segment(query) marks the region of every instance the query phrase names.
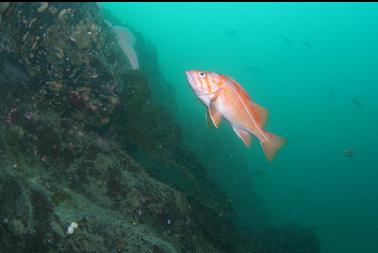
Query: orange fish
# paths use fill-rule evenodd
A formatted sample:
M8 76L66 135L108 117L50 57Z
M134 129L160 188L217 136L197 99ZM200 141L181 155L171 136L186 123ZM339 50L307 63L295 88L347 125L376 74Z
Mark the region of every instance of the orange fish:
M258 138L262 147L266 157L269 161L273 160L277 152L288 140L268 132L264 128L266 122L268 117L268 111L264 108L253 102L251 98L238 82L227 76L211 72L192 70L186 72L187 79L193 91L208 108L207 117L209 124L214 124L217 129L221 121L222 117L228 121L237 135L248 148L251 144L251 133Z

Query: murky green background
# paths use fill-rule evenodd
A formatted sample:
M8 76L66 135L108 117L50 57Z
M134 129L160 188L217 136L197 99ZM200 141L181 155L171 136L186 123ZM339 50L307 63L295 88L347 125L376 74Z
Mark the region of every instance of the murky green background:
M119 18L139 31L157 47L161 70L167 80L175 86L177 102L170 108L183 130L185 140L207 166L209 171L232 196L234 204L238 209L239 223L248 226L262 226L266 223L279 224L289 222L314 227L320 237L323 252L378 252L378 162L377 158L378 128L378 3L368 3L218 3L104 3L103 5ZM281 150L273 163L267 163L256 138L251 149L246 149L227 123L223 122L220 129L208 129L205 118L205 109L189 88L183 71L191 69L201 69L226 74L240 82L256 102L267 108L270 114L267 129L288 139L288 144ZM264 221L254 219L262 209L267 215ZM344 151L350 147L353 151L353 156L345 156Z

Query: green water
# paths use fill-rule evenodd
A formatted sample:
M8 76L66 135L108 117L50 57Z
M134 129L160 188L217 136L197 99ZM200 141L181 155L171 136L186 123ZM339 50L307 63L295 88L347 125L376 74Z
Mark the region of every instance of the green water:
M376 147L378 140L378 3L315 3L309 4L289 3L107 3L102 5L122 20L139 31L157 47L161 70L165 78L175 86L176 99L174 119L182 126L184 140L196 153L212 175L231 195L238 212L238 222L249 227L273 224L293 223L315 228L320 239L323 253L344 252L378 252L378 151ZM246 149L234 133L227 122L222 122L220 129L208 129L205 117L205 108L194 95L186 80L184 70L200 69L229 75L241 83L255 101L269 110L268 130L288 139L288 144L279 152L273 163L268 163L256 138L250 149ZM353 151L353 156L345 156L343 152L350 147Z

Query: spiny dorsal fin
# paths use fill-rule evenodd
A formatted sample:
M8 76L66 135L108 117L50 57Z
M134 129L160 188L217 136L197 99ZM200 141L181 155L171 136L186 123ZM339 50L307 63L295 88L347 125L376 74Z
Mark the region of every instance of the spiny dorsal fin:
M249 111L253 113L254 111L257 112L259 118L260 118L261 125L263 128L266 124L268 117L268 110L265 108L253 102L252 100L248 94L241 85L234 80L230 78L231 81L233 81L229 84L233 85L243 101L245 102L245 105Z
M243 96L244 97L248 99L250 99L250 98L248 94L244 88L236 81L230 77L229 76L227 83L229 85L233 85Z

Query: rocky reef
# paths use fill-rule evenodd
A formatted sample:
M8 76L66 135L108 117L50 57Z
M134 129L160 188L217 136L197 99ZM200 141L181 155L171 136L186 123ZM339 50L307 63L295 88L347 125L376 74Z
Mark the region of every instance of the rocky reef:
M180 130L163 104L156 103L156 97L168 94L173 98L172 88L159 74L155 50L139 33L129 28L135 35L135 44L140 66L138 70L133 69L132 64L122 50L111 27L104 20L104 14L95 3L0 3L0 203L0 247L2 252L154 252L319 252L319 245L315 235L299 228L274 228L257 234L236 229L232 222L233 210L227 196L207 175L205 169L191 151L182 143ZM298 250L287 248L283 240Z

